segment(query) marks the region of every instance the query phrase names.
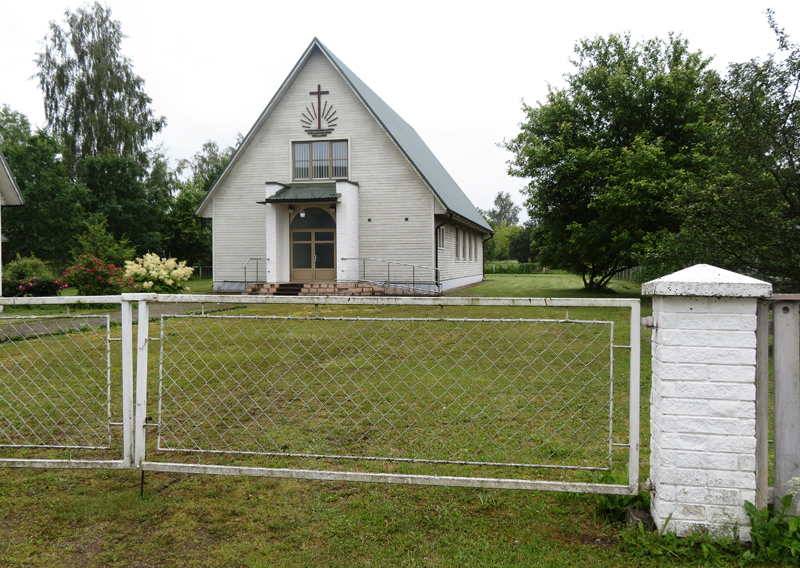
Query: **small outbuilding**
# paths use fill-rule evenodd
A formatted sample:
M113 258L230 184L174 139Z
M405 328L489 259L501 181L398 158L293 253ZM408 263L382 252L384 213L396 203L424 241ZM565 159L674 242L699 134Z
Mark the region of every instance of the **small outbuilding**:
M233 157L197 209L196 214L212 220L214 290L244 290L246 283L256 280L272 283L371 282L408 285L440 291L477 282L483 279L483 242L492 235L491 227L415 131L315 37L242 142Z
M20 206L24 205L24 201L15 179L1 151L0 152L0 235L2 235L2 208L10 206ZM6 240L0 237L0 259L2 258L2 242ZM0 276L2 275L2 261L0 260ZM2 294L2 290L0 286L0 297ZM2 311L2 306L0 306L0 311Z

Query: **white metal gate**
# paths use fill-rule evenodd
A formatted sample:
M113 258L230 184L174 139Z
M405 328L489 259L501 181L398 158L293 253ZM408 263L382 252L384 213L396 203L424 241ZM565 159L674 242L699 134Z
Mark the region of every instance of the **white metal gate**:
M259 297L134 294L115 299L122 306L119 406L123 417L118 424L108 417L109 428L121 427L121 460L9 458L8 449L21 450L21 445L5 445L1 465L45 467L113 467L153 471L437 485L633 494L639 490L639 300L460 298ZM29 408L10 395L17 371L3 371L0 420L22 420L19 409ZM151 303L196 302L198 314L162 317L158 326L148 321ZM620 452L627 453L628 484L600 483L596 471L612 471ZM578 313L592 307L625 309L627 318L589 319ZM133 399L132 304L138 302L135 394ZM614 362L622 349L628 359L626 382L615 378ZM631 329L622 345L613 335L620 324ZM111 356L107 356L109 409L111 405ZM614 431L624 402L624 432ZM31 422L41 413L35 404L29 411ZM237 309L204 313L209 306ZM1 303L20 303L20 299L5 299ZM58 297L59 304L75 299Z

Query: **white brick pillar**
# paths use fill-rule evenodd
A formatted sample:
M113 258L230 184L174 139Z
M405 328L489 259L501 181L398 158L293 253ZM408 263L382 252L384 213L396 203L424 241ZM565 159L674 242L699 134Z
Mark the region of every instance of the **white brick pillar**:
M756 434L755 403L756 355L756 319L757 299L771 295L771 284L707 265L697 265L642 285L642 294L653 296L654 329L652 336L652 384L650 413L651 435L650 477L653 485L651 511L657 527L684 536L697 529L730 536L733 527L738 525L740 538L749 540L749 520L743 507L745 501L755 502Z

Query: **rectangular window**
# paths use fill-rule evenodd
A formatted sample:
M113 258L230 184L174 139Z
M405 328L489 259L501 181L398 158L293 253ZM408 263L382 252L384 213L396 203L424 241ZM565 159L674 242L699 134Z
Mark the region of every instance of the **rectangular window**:
M333 173L332 177L337 178L343 178L347 177L347 142L340 141L338 142L332 142L332 169Z
M477 235L473 233L471 235L471 259L473 262L477 260Z
M457 261L461 259L461 254L460 233L460 229L456 229L455 234L455 239L456 259Z
M294 179L307 179L310 177L309 172L309 144L294 144Z
M439 249L443 249L445 246L445 228L442 226L437 229L437 245Z
M315 141L311 142L293 142L293 159L294 163L293 172L293 180L319 180L347 178L348 172L348 143L344 141Z

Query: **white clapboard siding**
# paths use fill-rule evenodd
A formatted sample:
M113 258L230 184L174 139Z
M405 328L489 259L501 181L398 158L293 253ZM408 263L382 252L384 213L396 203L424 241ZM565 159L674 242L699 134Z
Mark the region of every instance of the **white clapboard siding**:
M472 230L468 227L454 222L444 225L445 235L443 248L439 248L439 264L442 280L453 280L482 274L483 266L483 235ZM471 257L463 253L459 259L456 254L456 231L460 231L462 238L472 238L475 247Z

